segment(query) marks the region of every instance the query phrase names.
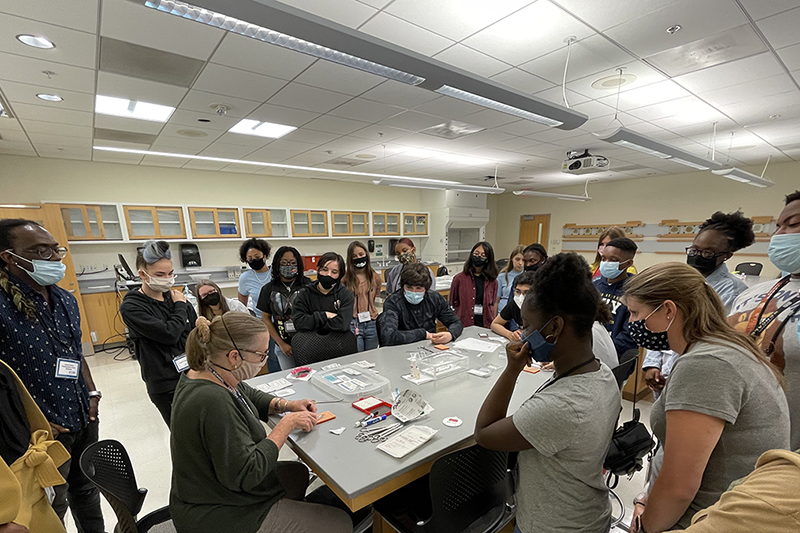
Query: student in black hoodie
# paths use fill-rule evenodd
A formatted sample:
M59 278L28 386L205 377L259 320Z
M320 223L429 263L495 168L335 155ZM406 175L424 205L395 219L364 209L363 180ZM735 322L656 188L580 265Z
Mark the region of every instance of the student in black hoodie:
M189 332L193 329L197 317L195 311L180 291L172 289L175 279L169 243L162 241L148 241L135 263L143 283L139 290L131 290L126 294L120 307L122 317L131 334L141 369L141 374L151 400L169 427L173 395L181 373L188 368L185 355L185 345Z
M318 270L317 281L303 288L298 294L292 310L292 320L297 331L315 331L321 333L350 331L350 324L353 315L354 297L351 291L341 284L340 280L345 271L345 262L341 255L334 252L327 252L320 257L318 264Z

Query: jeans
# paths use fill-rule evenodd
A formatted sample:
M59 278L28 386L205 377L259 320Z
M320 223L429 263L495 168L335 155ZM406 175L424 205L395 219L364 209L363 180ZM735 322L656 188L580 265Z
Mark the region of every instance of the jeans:
M277 353L280 350L277 344L273 338L270 338L270 342L268 351L269 355L267 361L267 368L270 373L279 372L281 369L281 365Z
M365 322L359 322L357 318L352 318L350 326L350 330L357 336L357 342L358 352L361 352L378 348L377 320L372 320Z
M52 506L58 516L63 522L68 506L71 510L79 533L104 533L105 529L103 517L100 505L100 495L98 490L95 486L82 472L79 465L80 456L89 445L98 442L99 434L99 421L95 420L80 430L60 434L55 438L64 446L71 456L58 470L68 483L54 487L55 497Z
M276 344L275 349L275 354L277 359L279 363L279 370L285 370L293 368L297 366L293 357L285 354L281 349L279 345ZM271 368L269 372L272 372Z
M158 410L167 426L170 427L171 417L171 411L174 394L174 390L164 393L148 394L149 398Z

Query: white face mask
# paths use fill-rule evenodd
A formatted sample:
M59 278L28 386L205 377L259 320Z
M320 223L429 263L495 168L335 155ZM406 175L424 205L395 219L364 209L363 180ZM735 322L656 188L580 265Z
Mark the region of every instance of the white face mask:
M151 290L158 292L166 292L170 290L174 285L175 281L175 276L173 275L167 278L154 277L147 275L149 279L145 279L145 282Z
M521 311L521 309L525 298L525 294L517 294L519 295L514 295L513 299L516 304Z

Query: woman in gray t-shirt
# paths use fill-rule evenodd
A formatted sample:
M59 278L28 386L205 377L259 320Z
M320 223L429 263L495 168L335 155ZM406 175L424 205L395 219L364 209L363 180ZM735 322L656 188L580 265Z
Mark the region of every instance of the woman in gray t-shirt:
M516 518L517 531L523 533L552 533L574 531L589 533L607 533L610 527L611 511L607 488L603 480L602 467L620 409L620 392L612 372L595 358L592 348L592 328L601 297L592 284L589 266L583 258L574 253L562 253L550 258L540 267L522 306L523 339L507 346L507 367L484 402L476 422L475 436L477 443L488 449L519 452L518 507ZM511 417L505 415L520 372L532 359L542 362L553 361L555 376L534 393Z
M697 271L688 265L677 263L663 263L649 268L626 282L625 302L631 313L629 334L641 347L654 350L673 349L679 356L660 396L651 410L651 426L664 447L663 464L648 497L638 498L630 531L652 533L688 527L692 517L697 511L715 503L731 482L749 474L761 454L772 449L787 449L789 445L789 414L781 376L751 338L733 330L727 323L725 307L717 294Z

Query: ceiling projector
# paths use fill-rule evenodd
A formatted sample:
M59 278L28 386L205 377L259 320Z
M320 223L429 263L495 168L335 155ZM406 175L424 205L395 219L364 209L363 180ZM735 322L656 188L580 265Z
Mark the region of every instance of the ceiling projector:
M605 171L609 170L609 160L603 156L594 156L589 153L588 148L581 153L578 151L571 151L567 152L567 159L562 162L562 172L572 174L578 175Z

